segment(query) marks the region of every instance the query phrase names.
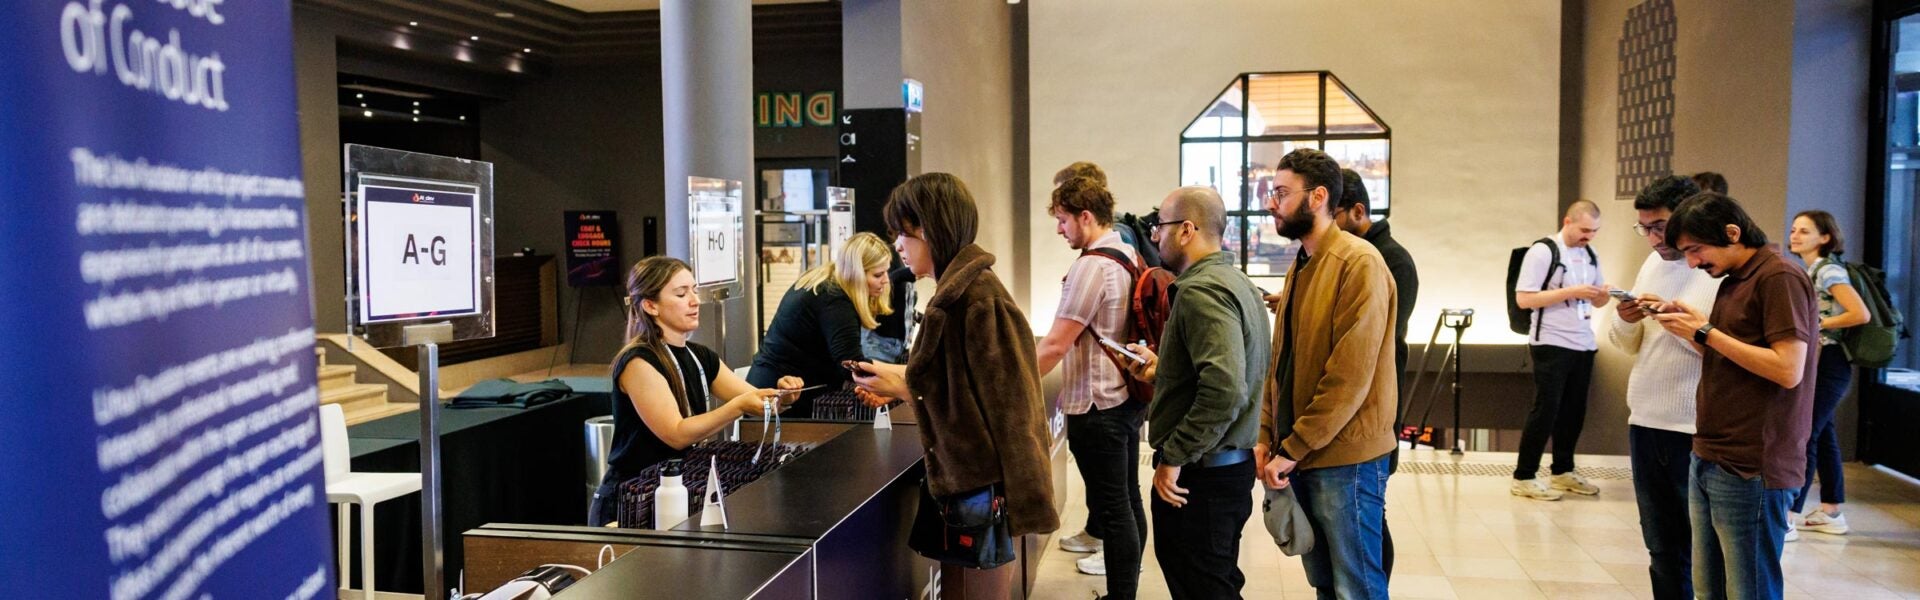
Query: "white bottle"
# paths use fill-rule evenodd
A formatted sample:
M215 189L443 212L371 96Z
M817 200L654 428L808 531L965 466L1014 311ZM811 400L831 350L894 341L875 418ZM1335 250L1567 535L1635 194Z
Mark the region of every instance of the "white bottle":
M667 530L686 520L688 516L688 491L683 483L681 459L669 459L662 469L660 482L655 492L654 503L654 528L658 530Z

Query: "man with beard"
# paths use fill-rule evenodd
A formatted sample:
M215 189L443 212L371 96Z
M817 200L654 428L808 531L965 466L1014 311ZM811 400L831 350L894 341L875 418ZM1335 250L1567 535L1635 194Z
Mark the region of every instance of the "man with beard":
M1157 557L1173 599L1238 598L1246 580L1238 565L1241 534L1252 511L1253 447L1261 423L1257 401L1264 377L1257 365L1268 364L1267 317L1258 289L1237 266L1237 256L1220 248L1226 222L1224 202L1212 188L1194 186L1177 189L1162 202L1151 234L1168 268L1179 274L1168 290L1173 300L1157 354L1140 344L1126 346L1143 361L1127 363L1136 378L1154 383L1154 396L1149 406L1149 445L1154 449L1151 511Z
M1583 427L1597 343L1591 324L1591 311L1608 303L1610 297L1590 243L1600 229L1600 210L1592 201L1580 200L1568 207L1559 233L1534 243L1526 253L1514 288L1517 307L1532 310L1532 328L1529 340L1536 394L1534 404L1525 422L1510 490L1512 495L1539 500L1559 500L1563 490L1585 495L1596 495L1600 490L1574 472L1574 452ZM1550 482L1537 478L1541 456L1550 438L1554 447Z
M1394 357L1396 289L1384 258L1371 244L1336 227L1332 207L1342 196L1343 181L1338 164L1322 151L1298 148L1281 159L1264 206L1278 221L1278 234L1301 242L1302 248L1282 291L1272 343L1276 357L1270 365L1256 456L1261 481L1271 488L1293 487L1314 533L1315 546L1302 557L1308 580L1322 597L1385 599L1389 594L1382 553L1385 487L1389 473L1389 455L1398 444L1392 430L1398 394Z
M1695 424L1695 395L1701 372L1701 355L1688 341L1661 333L1660 324L1646 316L1663 301L1679 300L1696 307L1710 307L1721 284L1705 272L1690 268L1681 253L1665 243L1665 232L1674 207L1699 191L1691 179L1670 175L1646 186L1633 201L1639 218L1633 229L1654 249L1641 266L1631 288L1634 298L1617 304L1617 318L1607 319L1607 336L1613 345L1636 358L1629 376L1626 398L1629 409L1629 445L1634 487L1643 539L1650 556L1649 574L1655 599L1693 599L1691 576L1691 534L1687 502L1688 467Z

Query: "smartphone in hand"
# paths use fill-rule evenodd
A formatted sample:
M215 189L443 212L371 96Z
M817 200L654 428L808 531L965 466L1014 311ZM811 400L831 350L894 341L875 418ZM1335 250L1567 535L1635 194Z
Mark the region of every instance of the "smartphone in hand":
M1110 350L1132 361L1137 364L1145 364L1146 360L1141 356L1129 350L1123 345L1117 343L1103 337L1089 329L1089 330L1096 342Z
M841 361L841 366L856 376L870 376L875 373L866 369L859 362L850 360Z
M1610 289L1607 293L1617 300L1625 302L1631 302L1636 300L1637 295L1628 290L1614 289Z

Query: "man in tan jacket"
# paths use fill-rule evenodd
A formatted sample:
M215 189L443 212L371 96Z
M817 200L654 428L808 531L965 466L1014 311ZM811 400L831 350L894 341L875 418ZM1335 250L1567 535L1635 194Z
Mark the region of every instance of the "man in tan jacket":
M1331 209L1343 191L1338 163L1320 150L1298 149L1285 156L1277 166L1272 193L1265 200L1265 207L1276 218L1280 236L1302 241L1303 251L1290 272L1277 311L1270 372L1255 453L1260 481L1273 488L1293 486L1318 542L1302 559L1310 583L1325 597L1329 591L1344 599L1388 598L1381 550L1388 457L1397 443L1392 431L1397 395L1394 353L1396 290L1383 257L1367 242L1335 227Z

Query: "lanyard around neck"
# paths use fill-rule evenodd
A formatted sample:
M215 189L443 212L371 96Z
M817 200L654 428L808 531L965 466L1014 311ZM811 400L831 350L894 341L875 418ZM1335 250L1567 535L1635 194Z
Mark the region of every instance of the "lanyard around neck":
M696 357L692 357L699 375L699 382L701 390L699 397L705 406L708 393L708 380L704 367ZM682 367L672 346L662 343L668 350L667 354L674 364L676 373L684 383L685 377ZM687 394L686 397L680 399L680 406L683 419L693 416L690 404L693 394ZM689 354L692 354L689 347Z

